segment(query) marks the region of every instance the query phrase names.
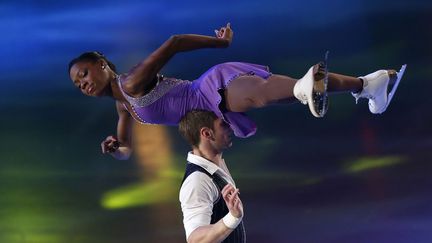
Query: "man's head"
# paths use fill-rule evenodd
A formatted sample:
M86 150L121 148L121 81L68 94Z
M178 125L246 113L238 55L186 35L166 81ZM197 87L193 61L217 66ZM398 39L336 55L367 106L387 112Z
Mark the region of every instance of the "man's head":
M232 131L229 125L220 118L216 116L213 112L209 111L201 110L192 110L185 115L182 119L179 124L179 130L182 135L188 142L191 146L197 148L201 145L206 144L211 145L215 149L221 151L227 148L231 147L232 143L231 139Z

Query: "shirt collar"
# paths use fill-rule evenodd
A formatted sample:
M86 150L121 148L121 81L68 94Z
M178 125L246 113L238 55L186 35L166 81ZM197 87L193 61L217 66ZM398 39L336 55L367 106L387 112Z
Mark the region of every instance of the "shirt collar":
M203 168L212 175L218 170L223 171L221 168L214 163L200 156L196 155L191 152L189 152L187 157L187 161L191 163L195 164L202 167Z

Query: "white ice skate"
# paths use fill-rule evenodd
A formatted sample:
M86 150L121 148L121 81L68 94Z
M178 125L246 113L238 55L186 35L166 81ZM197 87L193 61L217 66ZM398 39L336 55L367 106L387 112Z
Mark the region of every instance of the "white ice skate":
M328 76L328 65L327 67L328 51L326 53L324 61L311 67L305 75L300 79L296 83L293 91L294 95L299 101L305 105L308 104L309 108L311 112L314 116L319 118L324 116L328 109L328 96L327 92Z
M360 77L364 82L362 91L358 93L351 93L355 98L357 103L359 98L365 98L369 99L369 110L374 114L381 114L386 110L390 103L393 97L404 74L406 68L406 64L401 67L400 71L395 73L390 71L384 70L379 70L373 73L367 75L363 77ZM388 94L388 88L390 83L394 78L395 80L392 90Z

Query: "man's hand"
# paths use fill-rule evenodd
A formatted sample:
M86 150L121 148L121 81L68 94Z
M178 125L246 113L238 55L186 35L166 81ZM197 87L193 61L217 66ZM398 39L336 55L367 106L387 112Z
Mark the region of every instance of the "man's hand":
M215 30L216 37L218 38L227 40L229 44L231 44L233 36L233 32L230 26L230 23L228 23L225 27L221 27L220 30Z
M243 206L241 201L239 197L239 189L235 189L232 185L228 183L221 191L223 198L225 201L230 212L234 217L239 218L243 217Z

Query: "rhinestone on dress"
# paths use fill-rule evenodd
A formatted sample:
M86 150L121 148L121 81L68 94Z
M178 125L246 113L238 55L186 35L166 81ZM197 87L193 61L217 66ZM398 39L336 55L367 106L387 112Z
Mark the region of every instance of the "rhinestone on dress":
M156 101L168 92L174 87L180 84L182 84L190 81L183 80L172 78L163 78L159 81L157 83L155 87L149 92L145 95L141 97L137 98L131 96L125 93L122 87L121 82L120 76L117 76L117 80L119 84L120 89L122 93L129 103L134 107L144 107L149 105L155 102Z

